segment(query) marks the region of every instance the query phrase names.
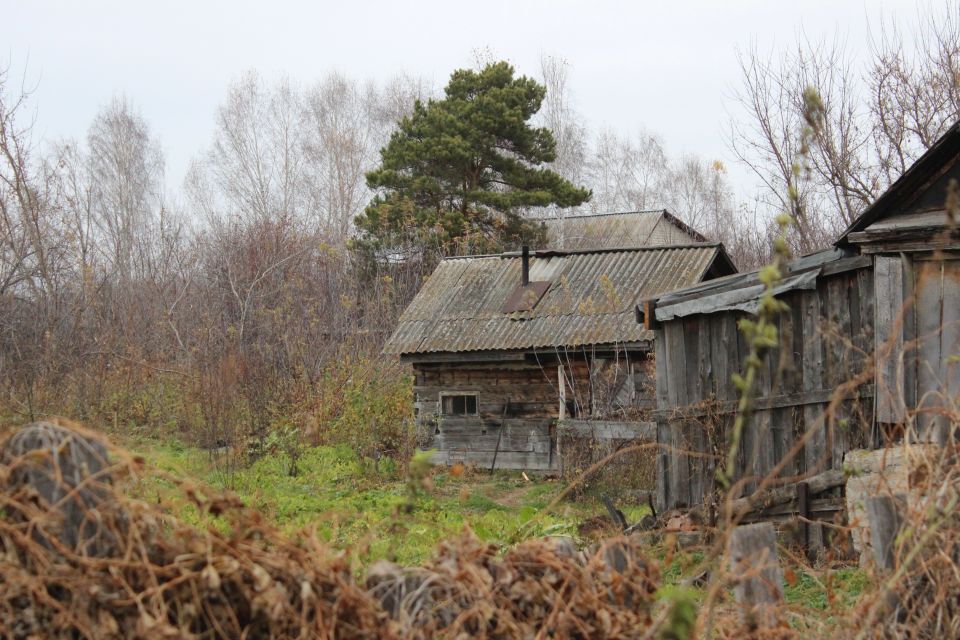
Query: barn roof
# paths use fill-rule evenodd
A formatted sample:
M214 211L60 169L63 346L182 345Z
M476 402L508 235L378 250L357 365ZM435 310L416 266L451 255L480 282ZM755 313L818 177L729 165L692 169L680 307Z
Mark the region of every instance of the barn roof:
M655 303L655 316L657 321L668 321L692 315L734 311L756 314L759 307L759 301L766 289L760 277L760 271L751 271L714 279L698 284L668 292L658 297L651 298ZM869 258L854 255L852 251L838 248L829 248L800 257L786 264L783 278L775 287L775 294L780 295L789 291L816 288L817 278L851 269L867 268L870 264Z
M706 238L664 209L572 216L560 218L550 218L543 220L547 233L547 246L559 250L581 250L601 248L623 248L680 244L695 242L707 242Z
M449 258L442 261L401 317L396 330L385 346L385 353L406 354L569 347L638 342L652 339L652 333L636 322L635 305L655 295L702 281L706 277L734 272L733 266L719 242L683 245L583 251L535 251L530 258L530 281L549 282L549 288L530 311L504 313L504 305L521 283L521 256L516 253L488 256Z
M949 129L848 227L836 242L837 247L868 240L872 232L883 232L895 228L907 230L913 227L931 226L931 222L940 226L947 220L944 209L947 182L952 178L960 178L960 120L952 125Z

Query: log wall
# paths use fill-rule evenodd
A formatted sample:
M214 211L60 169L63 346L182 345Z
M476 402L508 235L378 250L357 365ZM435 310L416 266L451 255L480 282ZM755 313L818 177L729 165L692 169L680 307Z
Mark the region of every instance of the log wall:
M614 395L623 396L640 407L652 404L652 389L645 383L647 367L625 367L623 362L646 362L645 352L633 352L627 360L622 353L619 360L608 355L599 357L592 352L585 351L576 355L564 353L562 357L527 354L490 354L490 360L445 357L442 361L413 361L416 421L421 432L429 434L431 447L439 450L433 459L437 463L465 462L488 468L511 469L559 471L560 465L557 444L557 422L561 417L570 419L593 417L597 380L591 386L591 372L608 384L611 362L621 362L620 366L634 373L633 377L620 380L625 390ZM440 397L449 394L477 394L477 415L459 416L442 416ZM561 416L560 365L564 381L563 412Z
M466 462L489 468L494 464L501 469L557 470L555 422L560 412L559 379L556 362L530 362L525 359L511 362L451 362L414 364L417 421L421 428L433 432L433 447L439 451L433 460L438 463ZM564 364L567 403L571 408L589 406L589 366L585 360L569 360ZM478 399L478 416L442 416L438 400L441 394L476 394Z

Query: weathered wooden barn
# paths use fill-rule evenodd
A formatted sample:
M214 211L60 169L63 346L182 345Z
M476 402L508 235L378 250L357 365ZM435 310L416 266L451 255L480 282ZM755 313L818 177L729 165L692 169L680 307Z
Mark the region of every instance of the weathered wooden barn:
M790 309L778 317L780 345L767 354L760 371L754 415L743 435L733 475L744 495L755 491L759 478L807 476L829 469L840 469L845 453L854 448L876 448L909 432L913 439L942 442L949 436L947 409L960 407L960 235L945 210L949 183L960 178L960 126L955 125L846 230L831 249L792 261L776 292ZM763 288L755 272L713 280L657 297L646 306L646 322L656 335L657 502L660 509L701 505L713 492L717 465L726 451L726 437L734 417L736 393L730 376L743 371L748 348L736 324L739 318L755 314ZM825 511L837 500L818 500Z
M644 368L654 335L637 322L637 303L662 292L732 273L734 268L721 244L697 243L673 246L563 251L550 250L483 256L449 258L442 261L403 314L384 351L413 364L416 422L432 438L436 462L464 461L491 468L557 470L556 422L563 417L603 416L613 412L629 417L631 408L652 402L652 391L644 392L645 382L653 376Z
M627 248L645 246L663 246L707 242L706 238L664 209L571 216L545 219L547 248L569 251L602 248Z

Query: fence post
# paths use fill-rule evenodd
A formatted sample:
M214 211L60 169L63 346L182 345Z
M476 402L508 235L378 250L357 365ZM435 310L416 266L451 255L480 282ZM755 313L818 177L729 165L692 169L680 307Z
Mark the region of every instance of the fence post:
M907 497L901 493L895 496L887 495L874 496L866 498L865 503L870 530L870 542L878 568L882 571L889 572L895 569L897 563L895 541L903 525L903 517L899 506L905 503ZM901 600L896 592L885 591L884 603L891 616L896 616Z
M902 517L898 508L898 497L887 495L867 497L865 503L870 529L871 540L870 540L876 562L880 569L889 571L894 569L896 564L895 551L895 539L902 526Z
M805 482L801 482L796 484L796 493L798 517L797 523L798 523L801 544L808 559L812 559L813 555L810 542L810 530L809 521L811 515L809 501L809 485Z
M783 599L783 578L777 555L775 529L771 523L759 523L736 527L732 532L729 545L730 565L733 574L739 578L733 590L737 601L744 609L745 622L751 628L772 628L777 626L779 621L778 608Z

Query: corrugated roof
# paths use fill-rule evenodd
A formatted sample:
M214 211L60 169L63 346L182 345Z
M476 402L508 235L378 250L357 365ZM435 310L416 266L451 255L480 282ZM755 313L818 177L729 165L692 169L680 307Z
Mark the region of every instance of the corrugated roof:
M740 310L754 315L757 311L759 298L766 289L760 279L760 271L751 271L713 279L706 282L671 291L649 300L655 302L657 321L669 321L691 315ZM867 268L871 263L869 258L857 255L849 249L830 248L812 253L793 260L786 264L783 280L775 287L776 296L797 289L811 289L816 287L817 278L824 274L835 273L842 269L853 268Z
M397 329L384 348L386 353L401 354L566 347L652 340L652 334L637 323L633 307L643 300L701 281L718 256L725 265L729 263L719 243L577 252L541 251L530 256L530 280L551 282L550 288L532 311L506 314L501 311L504 303L521 282L521 259L518 254L443 259L401 317Z
M603 248L627 248L643 246L658 246L707 241L703 236L664 209L655 210L549 218L544 220L547 233L547 246L561 250L581 250Z

